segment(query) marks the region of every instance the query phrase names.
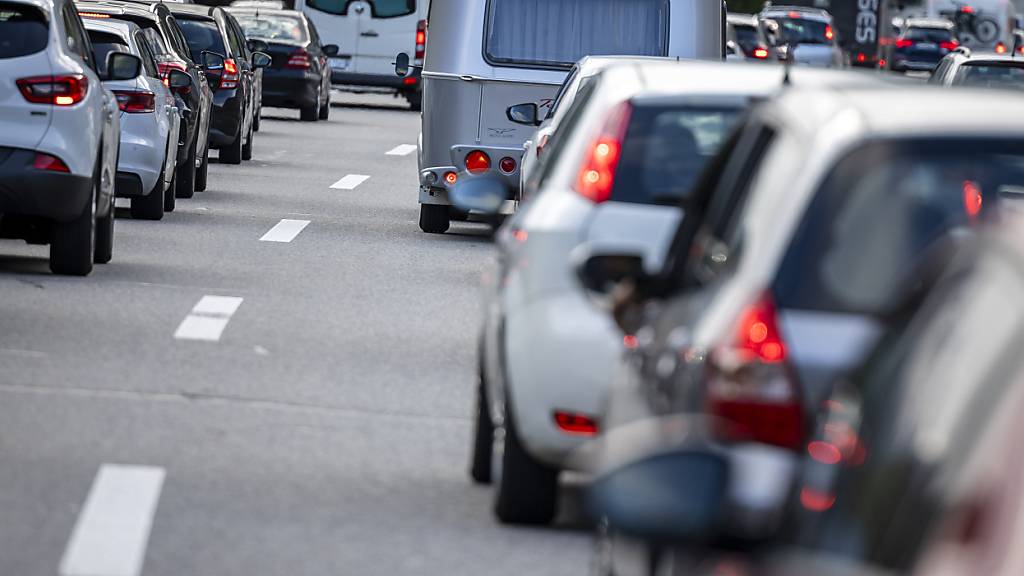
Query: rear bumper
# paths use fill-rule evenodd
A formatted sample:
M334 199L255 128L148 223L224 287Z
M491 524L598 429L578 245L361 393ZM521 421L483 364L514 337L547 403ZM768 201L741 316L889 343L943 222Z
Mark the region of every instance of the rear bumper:
M45 217L64 222L69 221L81 215L91 200L93 185L92 177L57 172L39 171L32 168L35 155L34 151L21 149L0 149L0 163L0 214Z
M266 71L263 79L262 102L263 106L290 108L301 108L315 106L320 80L319 76L299 70L291 71L282 71L274 70L272 74Z
M444 175L448 172L456 172L460 178L470 177L464 171L466 157L473 151L483 151L491 160L491 168L486 174L498 176L504 181L508 189L506 200L517 200L520 183L520 172L525 152L523 148L470 145L456 145L451 148L450 153L452 165L424 167L420 171L420 204L451 205L447 192L451 186L445 182ZM517 166L512 172L505 173L499 169L500 161L505 157L512 158Z
M409 91L418 89L421 81L421 72L418 68L408 77L400 77L396 75L364 74L331 70L331 83L336 87L342 88L349 87L389 88L398 91ZM408 78L412 80L407 83Z
M118 173L116 192L117 197L145 195L155 188L161 176L166 158L168 133L161 134L159 126L152 115L122 115L120 154L117 167ZM122 187L122 174L131 174L138 183L130 186ZM142 123L151 123L147 127ZM141 193L135 190L141 188Z

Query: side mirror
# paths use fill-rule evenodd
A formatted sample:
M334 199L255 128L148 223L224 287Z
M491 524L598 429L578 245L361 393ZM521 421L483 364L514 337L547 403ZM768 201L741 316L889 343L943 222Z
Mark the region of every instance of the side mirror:
M251 39L246 42L251 52L266 52L269 48L268 44L265 41L257 39Z
M395 66L396 75L400 77L407 77L410 71L410 59L408 54L403 52L398 54L396 57Z
M626 280L632 280L636 283L642 283L648 276L644 268L644 261L642 255L633 253L624 253L600 252L584 244L574 252L573 259L576 263L575 270L578 278L583 286L587 291L597 295L610 295L619 284Z
M339 46L334 44L327 44L322 47L322 50L325 55L329 57L333 57L337 56L340 51Z
M271 57L267 54L263 52L254 52L252 55L251 62L253 67L258 69L262 68L266 68L270 66L272 62Z
M455 207L464 211L472 211L490 215L497 214L501 208L508 195L508 187L502 179L492 175L474 176L467 174L461 174L457 182L449 191L449 198Z
M172 68L169 73L167 79L168 86L171 90L178 91L185 90L191 86L191 77L186 73Z
M512 122L519 124L531 126L538 126L541 124L538 105L534 103L524 103L511 106L506 110L507 118Z
M218 72L224 68L225 56L218 53L205 50L201 51L201 66L206 72L214 71Z
M122 52L112 52L108 54L106 62L106 72L104 80L108 80L112 81L133 79L139 76L141 72L142 64L141 59L134 55Z

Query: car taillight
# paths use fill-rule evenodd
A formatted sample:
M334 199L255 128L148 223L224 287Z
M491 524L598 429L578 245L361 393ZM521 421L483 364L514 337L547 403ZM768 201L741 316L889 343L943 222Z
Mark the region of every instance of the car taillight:
M826 40L830 41L834 40L834 31L831 25L826 25L825 30L825 36Z
M945 41L940 43L940 47L945 50L949 51L953 51L959 47L959 43L954 40L950 41Z
M1004 54L1007 52L1007 48L1005 44L1001 41L995 46L995 52L998 54Z
M769 55L769 51L763 47L757 47L752 51L752 56L757 59L767 59Z
M596 203L604 202L610 199L619 162L623 142L632 112L632 106L627 101L612 109L600 132L587 150L575 184L575 190L583 196Z
M37 152L34 157L33 168L37 170L49 171L65 173L70 173L70 170L66 164L60 159L51 155Z
M120 110L127 113L147 113L155 111L155 94L148 91L114 91Z
M488 171L491 166L491 158L483 151L476 150L471 152L466 156L465 165L468 172L472 174L480 174Z
M171 70L177 70L187 74L188 72L186 65L182 63L174 61L163 61L158 63L158 70L161 78L166 87L170 84L168 78ZM188 93L191 89L190 87L179 91L183 93Z
M514 173L517 167L517 163L515 159L511 157L503 157L499 163L499 167L502 172L506 174Z
M311 62L310 55L304 49L300 49L290 55L286 67L293 69L309 69L311 66Z
M787 364L787 348L778 327L776 309L772 298L767 295L744 311L730 341L715 349L709 357L706 387L706 406L708 413L716 418L720 434L727 440L759 442L799 450L803 437L803 414L798 388Z
M554 420L559 430L569 435L588 436L595 436L598 431L598 426L595 419L588 415L578 413L562 411L554 411Z
M425 50L427 35L427 20L420 20L417 24L414 65L422 65L425 55Z
M236 88L240 77L238 67L235 61L231 58L224 59L223 72L220 79L219 89L232 89Z
M914 41L907 39L900 39L895 42L895 46L901 49L908 48L914 45Z
M23 96L28 102L38 104L48 104L60 106L71 106L83 101L88 91L88 82L86 77L79 74L73 75L49 76L41 76L19 79L16 83Z

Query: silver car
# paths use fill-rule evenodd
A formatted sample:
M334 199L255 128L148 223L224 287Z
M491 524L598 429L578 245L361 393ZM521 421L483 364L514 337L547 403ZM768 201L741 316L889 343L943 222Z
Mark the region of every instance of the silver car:
M775 45L779 47L779 53L782 57L789 58L796 64L815 67L832 68L846 68L847 58L838 44L832 17L827 11L820 9L789 6L773 6L762 11L759 16L762 23L771 22L767 28L773 31Z

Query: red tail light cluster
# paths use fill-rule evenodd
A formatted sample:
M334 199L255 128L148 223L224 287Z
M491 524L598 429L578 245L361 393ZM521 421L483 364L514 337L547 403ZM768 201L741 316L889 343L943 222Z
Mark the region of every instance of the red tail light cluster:
M86 76L76 74L74 75L48 76L41 76L19 79L16 83L23 96L28 102L38 104L49 104L59 106L72 106L82 101L88 93L88 82Z
M632 106L627 102L619 105L612 110L600 132L588 149L578 174L574 190L595 203L605 202L610 199L621 154L623 143L632 112Z
M759 46L753 50L752 55L754 58L762 60L769 58L769 51L764 47Z
M414 64L417 65L422 65L425 55L425 51L427 36L427 20L420 20L417 24Z
M484 151L476 150L471 152L466 156L465 163L467 171L472 174L480 174L488 171L491 167L491 159Z
M70 170L66 164L60 159L51 155L37 152L34 157L33 168L37 170L65 173L70 173Z
M947 51L953 51L959 47L959 42L955 40L951 40L949 41L945 41L940 43L941 48Z
M593 417L586 415L577 413L562 411L554 411L554 419L557 426L563 433L581 436L593 436L597 434L598 428L596 421Z
M825 36L826 40L830 41L834 40L834 31L831 25L826 25L825 30Z
M233 89L237 87L240 76L238 66L234 59L230 58L224 59L223 71L220 80L219 89Z
M503 157L499 163L499 167L502 172L506 174L514 173L517 167L517 163L515 159L511 157Z
M155 111L155 94L148 91L114 91L120 110L127 113L147 113Z
M169 84L168 77L171 70L177 70L184 73L188 73L186 65L182 63L174 61L164 61L158 63L158 70L165 86ZM181 90L181 93L187 93L191 90L191 86Z
M995 52L998 54L1003 54L1007 53L1007 48L1005 44L1001 41L995 46Z
M900 39L895 41L895 46L898 48L903 49L911 47L916 43L912 40L906 39Z
M758 442L796 449L800 448L803 437L803 414L798 387L787 365L788 351L778 326L776 309L772 298L766 295L744 312L730 341L714 350L709 359L709 371L706 386L706 400L708 412L717 417L721 425L720 431L726 439Z
M305 49L300 49L291 54L285 68L296 69L309 69L311 66L311 59L309 54Z

